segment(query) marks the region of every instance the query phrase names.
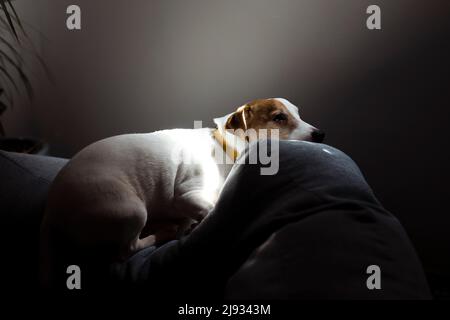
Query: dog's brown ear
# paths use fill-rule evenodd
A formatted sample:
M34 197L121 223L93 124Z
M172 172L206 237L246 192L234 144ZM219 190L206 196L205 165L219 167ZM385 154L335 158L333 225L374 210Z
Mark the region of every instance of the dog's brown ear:
M236 112L233 113L228 119L225 125L225 129L237 130L238 129L247 130L247 125L251 115L251 111L249 106L248 105L244 105L244 106L239 107Z

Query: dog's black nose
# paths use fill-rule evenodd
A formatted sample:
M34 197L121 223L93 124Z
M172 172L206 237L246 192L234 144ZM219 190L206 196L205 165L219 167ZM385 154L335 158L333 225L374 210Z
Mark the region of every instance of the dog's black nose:
M312 141L315 142L320 143L324 141L325 136L325 132L321 130L317 129L318 130L314 130L311 134Z

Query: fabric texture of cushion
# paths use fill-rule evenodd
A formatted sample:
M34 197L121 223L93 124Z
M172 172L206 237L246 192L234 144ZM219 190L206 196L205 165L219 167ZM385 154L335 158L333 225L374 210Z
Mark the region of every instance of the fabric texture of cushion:
M0 151L0 170L1 174L0 187L0 198L2 221L2 255L6 258L2 265L3 273L2 286L15 291L26 290L37 287L37 262L39 238L39 229L49 186L61 168L66 164L67 160L65 159Z
M431 297L421 264L405 232L397 219L382 207L365 180L356 164L344 153L327 145L295 141L281 141L279 147L279 172L273 176L260 174L261 165L235 165L225 185L220 198L213 211L189 236L177 241L173 241L159 248L148 248L129 259L127 263L115 265L112 271L121 285L138 287L157 292L159 297L164 296L173 297L175 293L182 297L245 299L426 299ZM380 266L381 274L381 289L369 290L366 284L369 275L365 272L370 265ZM241 156L248 160L258 149L258 145L254 145Z

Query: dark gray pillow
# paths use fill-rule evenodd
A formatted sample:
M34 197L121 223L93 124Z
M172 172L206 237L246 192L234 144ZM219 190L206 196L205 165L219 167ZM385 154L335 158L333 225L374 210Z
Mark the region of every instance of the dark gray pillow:
M51 182L68 160L64 159L43 156L31 155L0 151L0 202L2 225L1 239L2 245L2 255L4 259L2 266L2 287L17 291L29 290L37 286L37 261L39 238L39 228L48 191Z
M219 297L237 299L372 298L431 298L421 265L409 240L398 220L385 210L375 197L355 163L342 152L327 145L293 141L281 141L280 146L280 162L278 174L271 176L260 175L260 165L239 165L234 167L215 209L190 236L178 241L174 241L158 249L151 248L133 257L126 263L115 268L115 273L121 283L150 289L160 296L173 296L210 298ZM381 268L381 290L369 290L366 285L366 268L374 264ZM247 158L258 149L258 145L253 145L242 157Z

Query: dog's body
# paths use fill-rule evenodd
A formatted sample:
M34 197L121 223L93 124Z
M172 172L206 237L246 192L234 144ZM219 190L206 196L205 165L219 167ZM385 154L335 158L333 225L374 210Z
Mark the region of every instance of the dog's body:
M285 99L265 99L252 102L239 108L236 112L215 120L219 129L181 129L167 130L146 134L133 134L111 137L90 145L77 154L60 172L51 187L41 231L41 248L44 279L48 279L48 265L51 261L48 249L51 239L47 234L53 229L81 247L92 248L111 247L111 259L125 259L133 253L147 246L172 239L189 229L194 222L200 222L214 206L224 181L231 168L234 157L227 154L229 164L218 164L212 150L218 150L217 145L223 147L225 140L229 146L232 142L227 137L226 129L280 129L282 139L314 140L315 128L301 121L294 107ZM239 154L243 146L231 145Z
M200 162L192 161L191 156L199 157L191 151L210 150L213 140L209 129L188 130L177 129L145 134L132 134L116 136L99 141L87 147L75 156L56 178L51 189L45 219L54 228L64 228L66 233L75 241L84 245L108 244L114 241L119 245L117 254L123 256L154 243L158 234L157 230L151 230L151 219L160 227L164 220L171 226L178 225L188 218L200 221L214 205L214 196L206 195L203 189L203 180L205 173L214 175L215 185L210 185L212 195L217 194L221 179L218 171L211 170L214 166L214 158L203 156ZM186 140L195 139L197 148L193 150L181 145ZM169 231L163 228L162 233Z

